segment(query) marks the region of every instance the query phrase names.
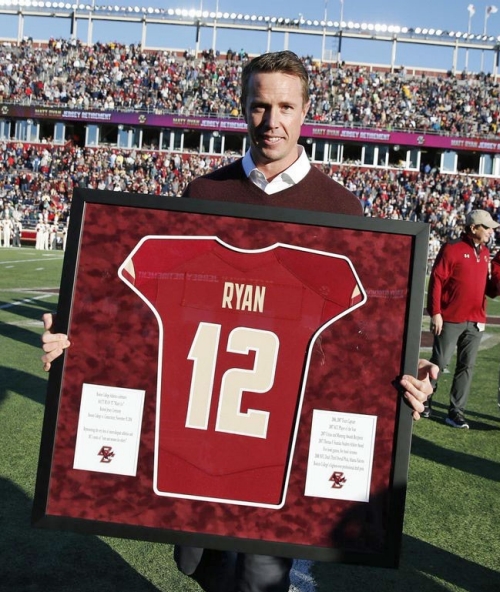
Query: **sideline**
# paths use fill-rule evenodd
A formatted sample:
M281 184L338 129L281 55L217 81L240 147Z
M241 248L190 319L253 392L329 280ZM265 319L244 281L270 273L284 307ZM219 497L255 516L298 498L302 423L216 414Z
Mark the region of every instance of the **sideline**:
M487 328L482 338L479 349L480 351L492 348L493 347L500 343L500 333L496 332L488 332ZM433 339L432 334L428 331L422 331L421 340L420 351L431 352L432 350L432 343Z
M5 310L16 306L20 306L34 301L46 299L51 297L55 294L51 293L47 293L39 296L24 299L9 303L0 306L0 310Z
M28 259L18 260L0 261L0 265L7 265L24 263L29 262L42 262L58 260L57 261L64 259L60 256L53 256L47 255L45 258L41 259Z

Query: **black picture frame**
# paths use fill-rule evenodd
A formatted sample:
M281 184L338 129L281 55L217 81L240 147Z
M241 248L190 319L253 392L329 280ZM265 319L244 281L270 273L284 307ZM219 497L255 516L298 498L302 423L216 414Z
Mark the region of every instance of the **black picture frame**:
M52 366L49 377L32 518L34 527L59 529L103 535L316 560L394 567L398 564L402 534L412 425L411 411L400 395L398 376L417 373L427 257L428 229L427 224L209 201L75 188L54 330L68 334L72 345ZM280 507L157 495L152 484L155 465L158 400L155 391L158 352L153 343L159 339L151 309L118 276L119 268L142 238L159 236L185 238L211 237L242 250L262 249L276 243L345 258L352 263L367 300L327 328L310 347L312 355L304 374L303 404L295 410L296 435L288 453L289 476ZM136 476L99 473L73 468L82 386L86 382L129 388L145 387ZM304 494L304 483L309 480L312 414L317 410L376 418L367 501L328 499Z

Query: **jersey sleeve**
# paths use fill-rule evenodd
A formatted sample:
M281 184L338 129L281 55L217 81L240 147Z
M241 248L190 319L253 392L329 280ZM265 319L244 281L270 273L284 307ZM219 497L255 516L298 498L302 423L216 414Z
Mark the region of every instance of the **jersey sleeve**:
M176 271L180 265L191 258L195 258L211 249L213 244L211 240L187 240L183 237L169 239L168 249L163 248L166 240L161 237L144 237L120 267L119 277L147 298L151 303L155 304L158 292L158 281L175 277Z
M303 283L310 289L322 297L325 302L323 313L323 321L329 320L351 309L360 305L366 301L366 294L350 260L345 257L324 252L295 250L290 248L283 248L279 250L278 257L281 263Z

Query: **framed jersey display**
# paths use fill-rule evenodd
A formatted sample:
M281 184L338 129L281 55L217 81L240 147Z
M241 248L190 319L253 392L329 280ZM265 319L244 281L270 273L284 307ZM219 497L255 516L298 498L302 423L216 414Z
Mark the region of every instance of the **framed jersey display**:
M34 526L255 553L393 567L398 563L403 521L412 418L397 386L402 373L417 373L429 229L425 224L189 199L78 189L74 191L55 330L68 333L71 345L50 371L33 513Z

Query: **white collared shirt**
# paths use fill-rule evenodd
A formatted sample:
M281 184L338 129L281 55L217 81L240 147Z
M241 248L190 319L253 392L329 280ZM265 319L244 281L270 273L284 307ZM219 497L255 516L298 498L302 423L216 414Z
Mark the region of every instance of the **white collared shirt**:
M309 160L303 147L299 145L299 157L293 164L280 174L275 177L272 181L268 182L264 175L256 166L252 158L250 150L248 150L243 158L242 164L246 175L250 181L269 195L282 191L287 188L300 182L309 172L311 165Z

